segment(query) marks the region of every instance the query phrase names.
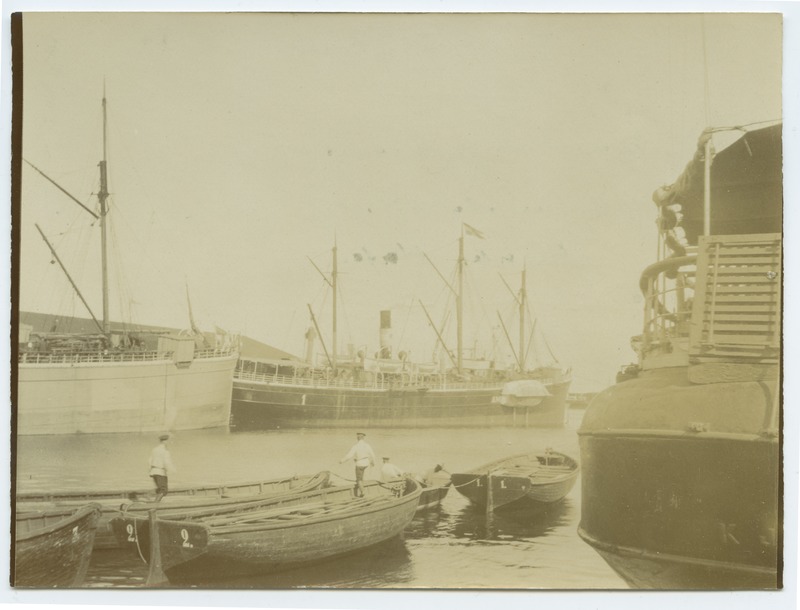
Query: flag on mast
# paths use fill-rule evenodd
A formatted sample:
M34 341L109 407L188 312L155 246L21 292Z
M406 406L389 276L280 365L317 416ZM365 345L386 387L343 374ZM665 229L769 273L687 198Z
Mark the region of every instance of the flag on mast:
M465 233L468 235L474 236L481 239L485 239L483 233L475 228L464 222L462 222Z

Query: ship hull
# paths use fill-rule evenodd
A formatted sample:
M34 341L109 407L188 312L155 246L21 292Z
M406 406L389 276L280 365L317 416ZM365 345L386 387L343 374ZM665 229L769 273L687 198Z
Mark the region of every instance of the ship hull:
M618 384L600 394L589 406L579 433L583 468L580 534L632 587L670 589L773 589L780 586L779 472L780 459L778 438L769 429L775 382L735 382L701 385L688 382L686 366L644 372L639 378Z
M134 361L18 364L17 433L23 435L44 435L86 433L118 433L202 429L229 425L233 372L237 359L235 355L196 359L179 367L171 360Z
M387 426L424 427L526 426L536 427L560 427L564 425L566 410L566 399L569 383L555 384L550 388L551 395L540 405L527 411L501 406L496 400L502 389L501 385L476 389L373 389L324 387L239 380L233 380L232 423L236 428L310 428Z

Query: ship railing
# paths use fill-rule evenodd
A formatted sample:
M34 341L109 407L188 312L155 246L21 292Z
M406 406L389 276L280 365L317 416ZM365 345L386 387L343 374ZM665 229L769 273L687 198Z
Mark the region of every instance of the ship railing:
M130 362L143 362L165 360L173 360L175 353L171 351L143 350L145 351L127 351L79 352L58 352L52 353L30 352L20 352L18 359L19 364L72 364ZM223 357L232 355L236 352L230 348L218 349L199 350L194 354L194 358L206 358Z
M232 348L211 348L203 350L197 350L194 355L195 358L205 359L230 356L236 353L236 349Z
M133 362L140 362L166 360L173 358L173 352L144 351L140 352L112 352L104 353L100 352L84 353L40 353L24 352L19 354L18 362L22 364L67 364Z
M645 298L642 348L645 352L651 347L658 344L664 344L679 338L688 338L694 292L697 252L686 255L666 258L646 268L641 275L640 288Z
M258 373L236 370L233 375L236 380L278 384L282 385L326 388L377 389L381 390L404 389L416 388L420 390L429 389L481 389L493 386L488 382L471 382L440 380L438 382L418 380L398 380L380 379L377 375L373 380L365 381L343 378L326 378L322 376L308 375L290 376L262 373ZM501 388L502 382L494 384L497 388Z

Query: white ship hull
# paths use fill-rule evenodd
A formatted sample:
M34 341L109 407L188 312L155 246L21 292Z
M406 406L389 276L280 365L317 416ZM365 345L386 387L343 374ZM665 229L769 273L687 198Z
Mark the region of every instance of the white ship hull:
M21 435L146 432L184 430L228 426L230 417L233 372L238 356L234 353L216 357L196 358L189 363L179 365L171 358L144 361L33 363L20 362L18 368L17 433Z

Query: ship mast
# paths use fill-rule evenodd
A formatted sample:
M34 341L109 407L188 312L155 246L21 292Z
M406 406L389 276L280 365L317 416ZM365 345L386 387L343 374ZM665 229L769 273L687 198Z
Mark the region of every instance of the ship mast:
M325 274L314 262L310 257L308 260L331 288L333 293L332 304L332 357L328 356L329 362L335 373L337 366L337 360L336 356L337 348L337 286L338 268L336 239L334 239L334 246L332 250L332 266L331 279L329 280ZM319 335L319 330L317 327L317 332ZM316 319L314 323L316 327Z
M106 336L110 335L109 305L109 299L107 257L107 227L106 218L108 210L107 207L107 199L109 194L107 180L107 118L105 90L102 101L103 117L103 157L99 164L100 172L100 189L98 195L100 206L101 248L102 272L102 293L103 315L103 331Z
M332 367L335 374L337 369L337 278L338 274L337 251L337 246L336 239L334 239L334 246L332 250L332 264L331 285L333 293L332 304Z
M516 294L502 275L500 277L504 284L511 294L518 306L519 310L519 351L515 352L513 344L501 316L498 311L498 316L506 336L506 338L517 362L520 374L524 372L527 359L527 354L525 332L525 320L527 305L526 274L526 265L524 264L521 276L521 284L519 292ZM528 348L533 337L534 322L530 339L527 343Z
M464 227L462 222L461 236L459 238L459 254L457 264L457 287L454 288L442 274L427 254L422 253L448 288L455 297L456 303L457 333L457 341L456 352L454 363L459 374L463 371L463 297L463 272L465 264L464 251ZM452 360L452 356L449 349L445 347ZM444 346L444 344L440 336L438 337Z
M102 302L103 312L101 329L106 338L110 336L109 297L107 250L107 227L106 218L108 211L107 200L109 196L107 174L107 113L106 108L107 104L104 90L102 99L103 121L103 156L98 165L100 169L100 188L98 194L100 209L99 215L88 208L79 200L41 170L25 158L25 162L88 213L100 221L101 233L101 262L102 284ZM89 310L94 320L94 314ZM45 238L48 246L52 248ZM77 292L77 287L73 284Z
M463 358L462 354L463 350L463 270L465 262L464 257L464 229L462 223L461 234L459 240L459 256L457 265L458 285L458 289L456 293L457 333L457 369L459 374L462 372Z
M521 284L519 296L519 356L520 372L523 373L525 368L526 361L525 336L525 319L526 297L526 263L523 267L521 279Z

